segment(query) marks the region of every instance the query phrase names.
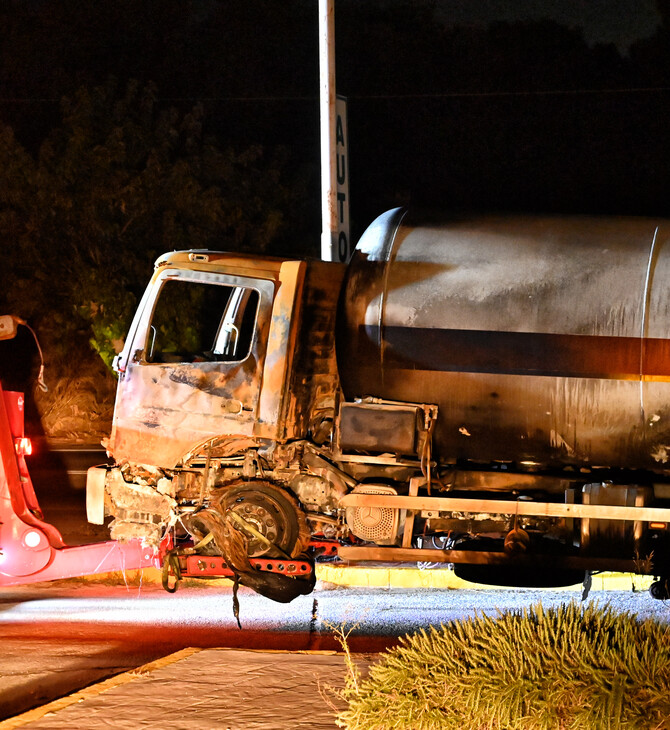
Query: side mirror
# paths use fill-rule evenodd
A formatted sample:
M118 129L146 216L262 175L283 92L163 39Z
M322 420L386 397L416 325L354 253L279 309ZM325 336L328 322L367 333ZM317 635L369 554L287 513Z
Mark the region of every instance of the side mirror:
M15 337L17 332L17 325L22 322L11 315L2 315L0 318L0 340L11 339Z

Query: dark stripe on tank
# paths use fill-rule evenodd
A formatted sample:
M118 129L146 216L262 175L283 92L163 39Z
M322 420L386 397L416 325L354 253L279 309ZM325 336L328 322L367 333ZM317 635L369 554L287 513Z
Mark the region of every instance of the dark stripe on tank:
M642 376L646 379L670 379L670 340L665 339L561 334L442 329L387 326L382 328L384 342L383 367L433 371L442 371L636 380ZM379 338L379 328L366 326L364 340L375 349Z

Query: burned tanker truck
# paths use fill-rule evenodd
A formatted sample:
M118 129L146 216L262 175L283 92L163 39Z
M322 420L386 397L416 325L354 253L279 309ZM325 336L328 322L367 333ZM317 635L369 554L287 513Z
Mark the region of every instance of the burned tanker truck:
M282 602L312 590L318 556L355 562L452 562L459 577L482 583L540 586L580 583L588 571L613 570L655 575L652 596L667 597L670 560L670 224L641 219L455 217L437 222L396 209L377 218L363 235L349 265L255 257L209 251L184 251L161 255L115 366L120 376L112 431L107 448L116 465L91 469L87 485L88 520L101 524L110 516L111 537L120 541L141 540L161 553L167 589L182 576L226 575Z

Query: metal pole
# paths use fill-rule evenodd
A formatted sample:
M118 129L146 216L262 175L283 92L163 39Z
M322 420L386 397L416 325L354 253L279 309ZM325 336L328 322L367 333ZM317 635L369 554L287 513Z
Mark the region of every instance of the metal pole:
M320 67L320 108L322 215L321 259L328 261L338 261L338 232L337 201L336 141L335 45L334 30L334 0L319 0L319 45Z

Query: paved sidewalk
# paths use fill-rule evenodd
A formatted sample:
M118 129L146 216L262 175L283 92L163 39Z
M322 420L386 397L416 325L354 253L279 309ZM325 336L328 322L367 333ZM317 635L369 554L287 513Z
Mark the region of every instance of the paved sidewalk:
M193 649L181 651L0 723L0 730L23 728L31 730L70 730L75 727L90 730L135 730L159 727L163 730L299 730L333 730L337 728L332 700L342 705L328 688L343 686L346 669L343 655L332 652L291 653L220 649ZM357 664L363 668L371 662L372 656L356 655Z

